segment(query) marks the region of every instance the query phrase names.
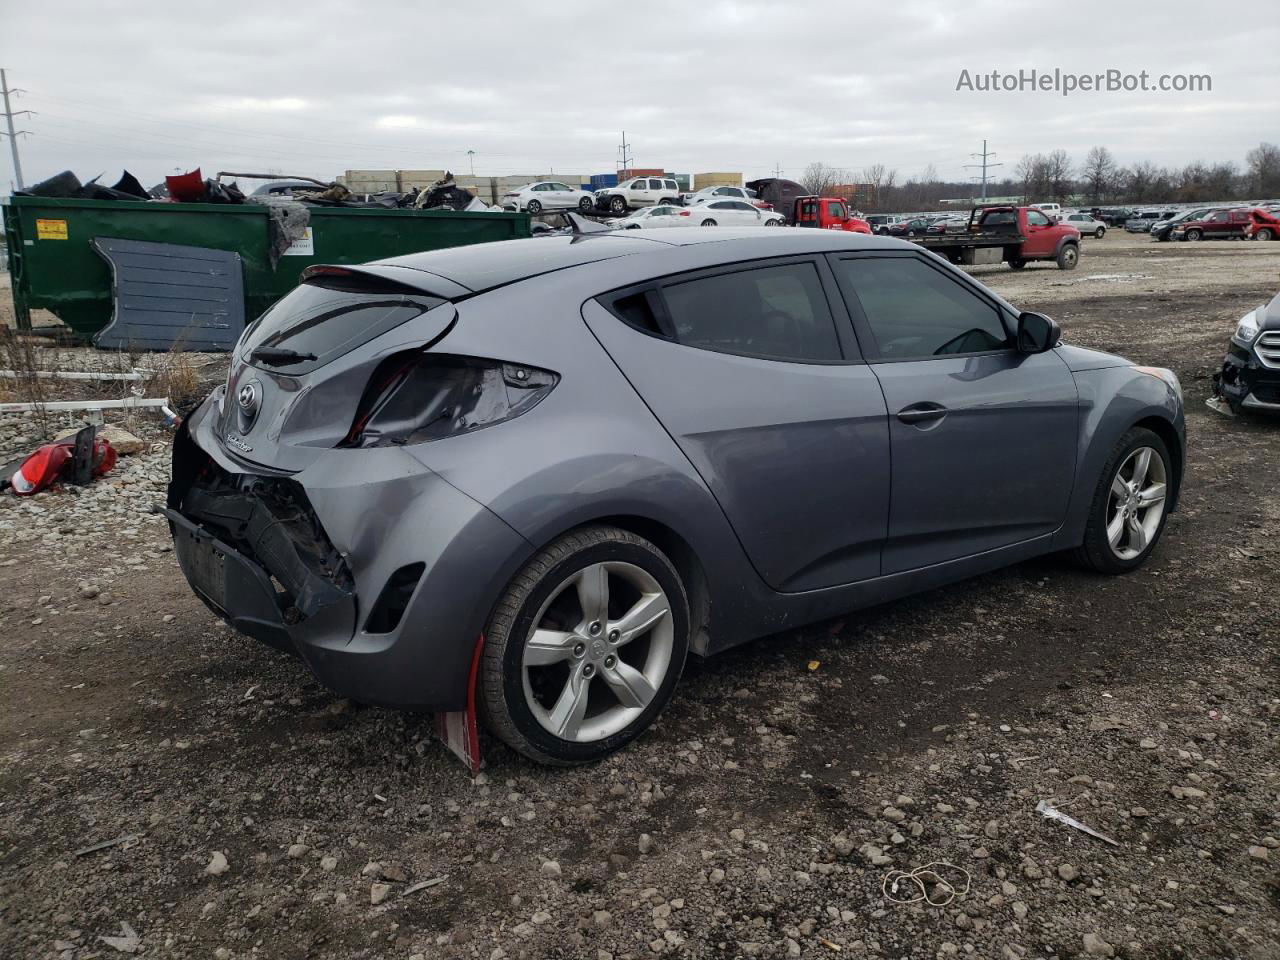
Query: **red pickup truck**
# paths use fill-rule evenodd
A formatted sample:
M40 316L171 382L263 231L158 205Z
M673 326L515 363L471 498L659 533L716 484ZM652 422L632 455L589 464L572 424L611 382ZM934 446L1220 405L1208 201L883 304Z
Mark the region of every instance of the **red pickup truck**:
M837 198L808 196L795 199L793 221L796 226L839 230L868 234L872 233L871 227L865 220L852 216L844 200Z
M958 264L971 264L1007 262L1012 269L1021 269L1030 261L1055 261L1060 269L1073 270L1079 261L1081 235L1078 229L1065 223L1056 223L1040 210L1024 206L1002 206L974 207L969 219L968 230L961 234L918 238L914 241Z

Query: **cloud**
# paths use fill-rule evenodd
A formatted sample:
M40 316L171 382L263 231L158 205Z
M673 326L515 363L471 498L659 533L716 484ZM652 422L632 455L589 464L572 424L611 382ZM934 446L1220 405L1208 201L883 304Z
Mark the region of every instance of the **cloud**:
M297 33L297 9L271 1L254 6L253 23L148 0L134 0L125 16L91 0L63 0L54 31L47 5L34 0L6 0L0 54L11 82L30 91L14 106L40 111L22 124L34 134L20 142L28 181L71 167L86 176L126 167L150 183L176 166L287 171L327 179L349 168L463 168L472 149L477 173L524 176L554 168L567 176L615 170L624 129L635 164L678 171L741 170L750 178L781 168L795 177L813 160L854 170L882 162L905 179L932 163L940 177L961 180L984 136L1010 168L1022 154L1064 148L1079 162L1093 144L1108 144L1123 162L1236 161L1261 140L1277 138L1274 91L1280 87L1280 58L1260 55L1280 48L1280 23L1271 0L1237 2L1228 17L1204 0L1166 0L1155 17L1149 5L1076 0L1068 30L1001 0L972 0L960 11L922 0L877 4L832 0L720 0L705 4L653 0L639 8L601 7L596 0L564 0L536 11L518 0L492 0L443 25L428 13L409 17L395 0L364 0L359 22L385 25L371 32L348 28L350 4L313 0L306 18L319 27ZM1214 89L1208 94L981 94L955 91L959 72L1033 68L1084 73L1112 69L1211 73ZM7 158L0 151L0 186L10 179Z

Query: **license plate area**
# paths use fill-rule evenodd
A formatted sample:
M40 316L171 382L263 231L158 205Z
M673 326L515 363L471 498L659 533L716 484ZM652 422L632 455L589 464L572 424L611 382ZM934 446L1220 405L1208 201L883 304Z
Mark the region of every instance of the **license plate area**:
M183 531L180 536L179 560L190 583L197 590L210 602L222 610L226 610L226 559L224 554L216 548L212 539L204 538L194 533Z

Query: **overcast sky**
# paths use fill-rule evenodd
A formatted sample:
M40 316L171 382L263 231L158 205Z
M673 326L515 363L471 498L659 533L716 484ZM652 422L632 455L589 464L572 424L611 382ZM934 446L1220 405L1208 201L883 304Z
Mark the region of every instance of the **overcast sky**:
M12 107L37 111L17 124L34 135L19 141L27 184L69 167L84 180L102 172L108 184L126 167L148 185L177 169L277 171L329 179L350 168L468 170L471 149L477 174L588 174L615 170L623 128L637 165L681 172L730 171L798 177L813 160L856 171L876 162L897 169L900 182L933 164L940 179L963 179L985 136L1009 170L1022 154L1065 147L1078 162L1093 144L1107 144L1122 162L1235 161L1261 140L1280 140L1280 7L1272 0L1226 4L1201 0L1021 4L1007 0L855 2L589 2L445 4L357 0L240 6L132 1L111 11L100 1L0 0L0 64L23 93ZM955 90L960 74L1033 68L1088 73L1116 69L1210 74L1211 93L980 93ZM0 185L9 186L13 171L5 149L0 155Z

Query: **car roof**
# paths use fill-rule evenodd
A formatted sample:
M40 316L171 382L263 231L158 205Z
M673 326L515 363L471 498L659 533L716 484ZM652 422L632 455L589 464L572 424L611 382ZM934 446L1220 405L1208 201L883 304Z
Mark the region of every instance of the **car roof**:
M476 244L412 254L378 261L353 269L388 276L430 288L434 277L441 278L474 294L563 269L626 256L639 256L696 244L725 243L726 263L740 255L742 259L867 248L901 249L902 241L843 231L766 227L692 229L685 227L647 229L641 237L634 231L543 237ZM409 271L416 271L424 275L415 281Z

